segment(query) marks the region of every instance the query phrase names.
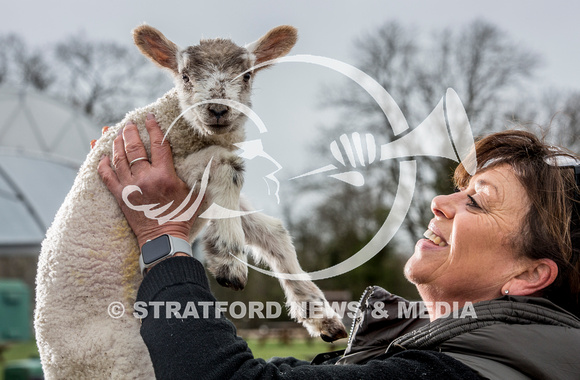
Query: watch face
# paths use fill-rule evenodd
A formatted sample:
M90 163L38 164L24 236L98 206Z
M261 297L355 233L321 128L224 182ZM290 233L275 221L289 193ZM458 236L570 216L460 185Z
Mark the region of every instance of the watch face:
M147 265L152 263L159 259L164 257L171 252L171 246L169 238L167 235L163 235L150 241L149 241L143 245L142 250L143 262Z

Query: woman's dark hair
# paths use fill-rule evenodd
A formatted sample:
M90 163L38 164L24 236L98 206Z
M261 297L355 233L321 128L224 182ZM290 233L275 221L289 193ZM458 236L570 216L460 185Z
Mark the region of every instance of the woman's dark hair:
M531 259L549 258L558 265L558 276L552 284L543 290L542 296L580 317L579 295L580 291L580 224L578 213L580 209L580 192L574 176L574 169L558 167L553 164L556 157L579 158L572 153L545 143L533 134L525 131L510 130L489 135L476 142L475 147L477 154L477 170L481 171L500 165L509 164L513 169L515 174L525 189L531 203L522 223L520 234L512 238L512 243L520 254ZM470 177L462 165L458 165L454 175L454 180L458 188L467 186Z

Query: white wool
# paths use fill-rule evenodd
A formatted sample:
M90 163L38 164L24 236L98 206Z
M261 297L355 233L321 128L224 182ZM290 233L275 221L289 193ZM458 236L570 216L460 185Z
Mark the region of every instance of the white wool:
M153 112L162 130L166 130L191 103L191 97L199 97L198 101L223 97L231 98L249 106L249 85L227 82L223 93L215 94L198 84L197 91L186 90L182 83L154 103L128 113L122 121L109 129L97 142L80 169L72 188L58 212L43 242L38 267L34 326L45 377L51 379L144 379L155 378L148 351L139 333L140 321L133 316L133 306L142 277L138 266L139 252L137 241L114 198L100 178L97 169L101 156L111 155L113 142L121 128L129 121L134 121L149 155L149 137L145 127L146 115ZM191 187L200 182L206 165L212 159L211 173L206 195L198 210L201 215L212 202L231 210L248 210L250 206L240 203L240 191L242 183L241 160L235 153L235 143L244 141L243 118L233 111L228 113L231 122L226 133L215 133L195 123L207 117L207 108L205 114L199 111L189 113L174 124L166 139L171 145L177 175ZM208 223L206 233L207 266L214 276L229 286L243 285L246 279L245 244L257 248L251 250L255 261L266 263L273 271L302 274L290 237L280 221L259 213L254 213L240 218L218 219ZM302 323L313 336L323 335L336 338L346 335L339 317L329 306L319 288L310 281L280 280L293 318ZM305 302L324 302L324 318L305 315L298 306ZM285 54L295 42L289 27L278 27L264 37L282 41L277 37L282 30L290 41L285 48L274 52L277 56ZM191 243L208 221L197 217L189 238ZM228 78L212 72L207 81L207 87L216 87ZM116 302L125 308L123 317L113 318L109 313ZM237 255L240 261L230 256L230 251ZM178 84L181 73L174 73Z
M129 120L133 120L142 132L142 139L148 140L144 125L145 115L153 110L160 125L169 125L179 110L175 93L171 92L153 104L144 108L133 111L101 137L81 167L72 188L58 212L43 243L38 265L36 309L34 322L43 366L47 378L71 379L90 378L132 379L141 378L154 378L153 370L147 349L139 334L140 321L132 315L137 289L142 279L138 264L139 251L136 239L119 208L115 199L100 179L97 168L101 155L111 155L112 143L119 129ZM126 310L125 315L117 320L108 315L108 306L114 302L121 302Z

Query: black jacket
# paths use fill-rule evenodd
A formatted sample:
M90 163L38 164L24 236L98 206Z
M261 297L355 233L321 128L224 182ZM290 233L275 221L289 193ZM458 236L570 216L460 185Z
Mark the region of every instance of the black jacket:
M418 314L414 317L402 318L400 313L414 309L406 306L409 302L378 287L368 287L361 299L361 310L355 319L346 352L337 363L361 363L407 350L435 350L455 358L477 371L482 377L492 379L580 379L580 319L545 299L537 297L507 296L475 304L468 310L463 309L454 315L425 324L425 315ZM384 318L373 317L372 313L378 303L391 317Z
M310 380L319 379L460 379L467 380L480 378L471 368L448 355L432 350L406 350L361 364L334 365L330 364L315 365L293 358L274 358L267 361L254 357L244 340L236 335L235 326L224 317L215 318L215 307L200 306L197 310L198 317L183 318L166 318L166 308L159 307L156 319L154 306L149 306L148 315L142 322L141 335L148 347L157 379L304 379ZM137 298L137 302L180 302L182 312L189 304L202 305L198 302L217 302L210 291L205 271L200 262L192 258L176 257L162 262L151 269L141 284Z
M475 304L469 312L429 322L426 315L400 315L413 311L405 300L377 287L369 287L361 300L361 309L355 319L346 352L332 360L333 354L323 354L314 360L317 365L291 358L255 359L244 340L237 337L233 324L223 317L217 317L213 306L216 301L210 291L204 269L197 260L189 258L172 258L157 265L145 278L139 290L138 301L179 302L181 312L187 303L198 305L196 316L187 319L167 317L165 307L158 308L156 317L153 308L149 307L149 316L143 320L141 334L149 350L157 379L259 379L263 378L306 379L479 379L580 379L580 319L542 298L508 296ZM372 314L379 309L388 312ZM210 306L202 306L201 302L207 302Z

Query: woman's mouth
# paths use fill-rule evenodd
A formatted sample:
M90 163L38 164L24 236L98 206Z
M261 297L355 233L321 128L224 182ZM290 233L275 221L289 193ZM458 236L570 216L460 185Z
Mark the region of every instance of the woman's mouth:
M441 237L434 233L431 229L427 229L427 230L423 235L428 239L438 246L443 247L447 246L447 242L444 241Z

